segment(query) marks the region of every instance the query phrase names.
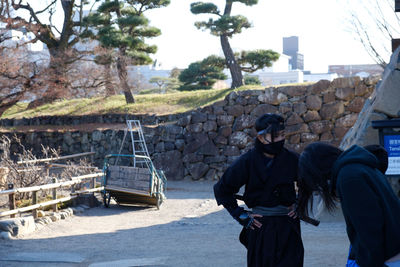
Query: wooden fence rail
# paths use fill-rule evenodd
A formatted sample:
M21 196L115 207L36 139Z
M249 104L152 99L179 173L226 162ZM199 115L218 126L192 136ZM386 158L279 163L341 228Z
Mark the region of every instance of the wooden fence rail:
M102 172L98 173L91 174L74 177L72 177L72 180L63 182L58 182L54 178L54 182L50 184L36 186L23 188L13 188L12 184L9 185L9 189L7 190L0 191L0 195L9 194L9 204L10 210L6 211L0 212L0 217L7 216L15 217L15 214L24 212L32 210L34 218L38 217L37 216L37 209L52 205L53 205L53 210L56 211L58 202L59 203L65 202L77 198L78 194L100 191L104 188L96 186L95 178L104 176ZM17 209L15 203L15 195L16 193L32 192L32 205L25 207ZM49 189L53 189L52 194L53 200L41 203L37 203L37 192L41 190L47 190ZM57 199L56 189L59 188L66 187L71 185L71 191L70 196L65 197ZM82 183L85 179L92 179L90 183L91 188L85 190L75 191L74 185Z

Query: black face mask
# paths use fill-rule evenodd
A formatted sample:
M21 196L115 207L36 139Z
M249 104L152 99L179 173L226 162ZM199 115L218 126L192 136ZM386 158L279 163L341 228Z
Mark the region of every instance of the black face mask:
M275 155L279 154L282 150L283 149L285 140L283 140L276 142L265 144L264 144L260 141L257 138L256 143L256 147L264 153L270 154L271 155Z

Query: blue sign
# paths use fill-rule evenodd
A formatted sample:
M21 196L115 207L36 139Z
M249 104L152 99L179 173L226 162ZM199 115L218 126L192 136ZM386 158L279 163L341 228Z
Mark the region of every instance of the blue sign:
M388 153L388 158L389 164L388 169L386 173L388 175L396 175L400 174L400 135L385 135L384 138L384 146Z

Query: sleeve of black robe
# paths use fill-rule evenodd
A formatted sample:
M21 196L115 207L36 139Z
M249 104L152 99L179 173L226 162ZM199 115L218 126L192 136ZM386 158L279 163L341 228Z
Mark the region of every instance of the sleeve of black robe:
M214 186L214 194L218 205L223 205L234 218L239 215L239 214L243 209L238 207L237 200L235 199L235 195L246 182L248 179L248 171L247 162L248 154L244 154L229 167L225 172L221 178Z

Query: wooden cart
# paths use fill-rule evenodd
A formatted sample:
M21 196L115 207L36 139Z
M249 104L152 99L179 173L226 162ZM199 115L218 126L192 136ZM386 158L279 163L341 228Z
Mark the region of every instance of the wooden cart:
M108 208L112 197L118 204L146 204L155 206L159 209L160 206L165 198L166 180L164 173L160 170L155 169L151 160L149 157L140 155L131 155L111 154L106 156L104 166L104 173L102 185L105 187L102 193L104 205ZM124 165L116 165L120 159L123 159ZM135 162L133 164L129 162Z

